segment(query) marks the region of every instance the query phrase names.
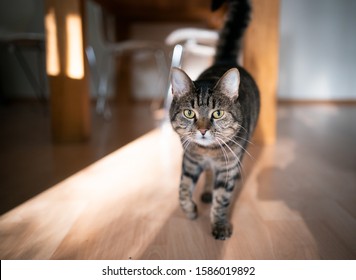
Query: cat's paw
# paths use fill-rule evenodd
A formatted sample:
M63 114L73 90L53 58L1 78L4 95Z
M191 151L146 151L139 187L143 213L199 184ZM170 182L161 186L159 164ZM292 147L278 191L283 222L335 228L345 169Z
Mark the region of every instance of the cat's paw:
M232 226L229 222L222 224L214 224L212 230L212 234L216 240L225 240L232 236Z
M198 215L197 206L194 204L192 207L192 209L187 210L183 208L183 210L185 213L185 214L187 217L188 218L192 220L196 219Z
M211 203L212 201L212 193L210 192L204 192L201 196L201 201L205 203Z
M197 212L189 212L191 213L186 213L186 216L191 220L195 220L198 216Z

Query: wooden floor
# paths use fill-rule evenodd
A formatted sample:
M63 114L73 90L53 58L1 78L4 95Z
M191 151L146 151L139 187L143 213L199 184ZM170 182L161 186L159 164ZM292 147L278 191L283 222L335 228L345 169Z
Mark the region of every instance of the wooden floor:
M87 143L61 144L53 145L51 140L50 121L49 113L47 108L35 103L19 103L2 105L0 104L0 184L1 188L0 203L0 214L4 213L89 165L156 127L155 117L152 113L150 104L141 104L133 106L124 106L118 107L114 102L111 106L113 116L110 122L106 121L92 110L92 137Z
M21 127L17 130L6 125L4 131L11 135L7 144L1 139L1 153L5 155L1 162L1 191L1 204L10 199L18 193L26 194L13 200L18 201L32 194L36 196L0 216L0 259L356 259L356 109L351 106L337 107L329 105L317 106L283 106L278 108L278 136L276 145L264 147L252 144L249 148L252 157L245 157L242 187L232 211L231 218L234 229L232 238L226 241L215 241L210 234L209 217L209 206L198 202L199 216L195 221L187 220L178 207L178 187L182 152L178 140L168 125L153 130L134 141L120 148L125 141L120 138L133 138L154 127L154 121L148 110L142 108L125 111L126 122L120 121L120 113L109 123L103 123L94 116L94 139L88 144L73 146L52 146L47 136L48 128L42 129L42 124L35 124L36 134L24 139L24 130L31 134L33 129ZM23 108L19 108L17 119L30 114ZM79 171L66 178L61 178L79 167ZM197 197L204 178L198 182ZM3 116L11 117L2 109ZM9 135L3 133L2 138Z

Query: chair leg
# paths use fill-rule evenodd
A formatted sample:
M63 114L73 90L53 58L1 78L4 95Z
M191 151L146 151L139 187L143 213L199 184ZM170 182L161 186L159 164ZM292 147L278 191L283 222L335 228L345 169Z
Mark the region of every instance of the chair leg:
M24 72L27 78L35 92L38 98L41 102L45 102L45 97L44 88L38 81L32 71L21 50L20 49L15 47L14 52L16 58ZM39 68L42 65L38 65ZM41 79L41 77L38 78Z
M104 119L108 120L111 118L112 114L108 103L109 85L109 84L111 80L113 69L113 59L109 57L108 62L107 75L102 74L100 77L99 82L98 93L98 97L96 105L96 112L104 117Z
M158 71L157 71L159 75L159 82L158 89L159 87L159 92L162 93L163 99L165 99L165 92L168 86L167 81L168 83L167 77L167 73L169 73L169 70L167 66L167 63L165 54L163 50L158 50L154 52L154 53L156 65Z
M183 48L181 45L177 44L174 48L173 51L171 63L171 66L169 74L168 88L166 94L165 103L164 107L165 109L167 119L170 106L172 99L172 92L170 79L171 77L171 69L174 67L180 67L181 65L182 58L183 52Z

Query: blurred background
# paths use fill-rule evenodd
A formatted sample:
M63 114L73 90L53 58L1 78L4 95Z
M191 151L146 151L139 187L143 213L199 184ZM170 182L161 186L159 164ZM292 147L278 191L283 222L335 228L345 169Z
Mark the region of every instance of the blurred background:
M354 33L356 22L354 15L356 11L356 3L351 0L324 0L302 1L280 0L280 39L278 95L279 99L298 100L356 100L355 86L356 40ZM0 5L0 34L11 32L26 33L39 33L44 34L44 1L38 0L1 0ZM2 49L0 54L1 64L1 99L17 99L32 98L37 95L13 54ZM124 36L134 39L154 40L164 44L164 39L175 29L185 27L207 27L208 18L205 22L201 19L193 21L187 16L187 22L171 21L159 22L159 19L139 19L130 23L129 28ZM139 99L162 98L162 93L155 88L155 83L150 83L155 72L154 66L149 64L151 57L142 56L136 58L133 68L138 71L134 78L135 82L132 94ZM88 43L95 48L100 66L106 64L102 45L101 14L101 6L96 2L87 0L87 23ZM24 53L33 73L38 73L35 53ZM115 13L111 13L111 21L107 19L106 25L111 25L111 32L117 28L114 17ZM114 85L109 88L111 97L115 92ZM95 90L91 89L91 95L95 97ZM146 75L140 75L140 71L144 71ZM171 48L167 47L168 56ZM105 11L106 15L110 15L109 11ZM137 10L143 9L138 5ZM200 1L205 2L209 5L209 1Z
M72 25L64 32L61 14L53 14L53 9L59 2L68 3L72 1L12 0L1 0L0 5L0 125L0 187L1 194L0 211L4 213L29 198L156 127L163 115L162 109L168 88L168 78L174 45L167 44L166 39L173 31L189 27L215 30L220 27L223 18L222 13L211 15L209 11L210 0L185 1L103 1L79 1L79 6L67 5L73 16ZM356 2L352 0L280 0L279 19L279 61L277 90L276 94L279 101L296 102L333 102L353 105L356 101L356 38L355 34L356 20ZM86 52L80 52L72 54L72 60L81 57L87 74L84 89L79 85L83 69L74 70L72 81L61 80L54 65L45 46L51 44L51 38L45 37L46 25L48 35L52 29L58 34L67 33L75 38L82 34L76 25L76 13L82 14ZM184 54L183 67L193 78L211 63L211 50L209 46L202 51ZM60 129L69 124L80 128L83 134L74 141L62 140L53 130L53 126ZM61 100L76 94L83 104L91 104L89 112L84 107L73 105L62 111L53 107L53 100ZM84 116L84 127L79 127L70 114ZM70 61L64 62L59 50L59 67L70 66ZM53 116L67 116L63 123L56 121ZM165 15L166 11L173 11L175 16ZM128 42L133 44L119 45L115 42ZM67 46L72 39L62 39ZM62 43L58 42L53 45L60 48ZM58 26L51 25L51 20L57 22ZM54 93L62 89L63 95Z

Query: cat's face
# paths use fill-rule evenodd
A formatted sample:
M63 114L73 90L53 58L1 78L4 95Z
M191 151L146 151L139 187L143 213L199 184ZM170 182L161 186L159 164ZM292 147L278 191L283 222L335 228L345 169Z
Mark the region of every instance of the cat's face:
M239 111L238 103L235 102L238 97L239 77L239 71L235 68L231 69L225 73L212 89L197 89L189 77L181 69L175 68L172 71L172 85L173 99L170 111L171 120L173 128L179 135L184 146L192 142L204 147L222 145L233 137L233 136L240 128L241 115Z

